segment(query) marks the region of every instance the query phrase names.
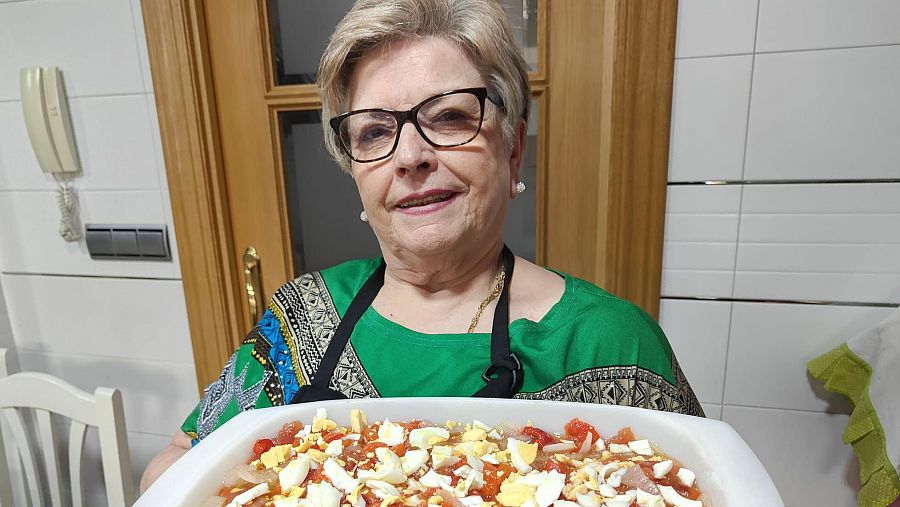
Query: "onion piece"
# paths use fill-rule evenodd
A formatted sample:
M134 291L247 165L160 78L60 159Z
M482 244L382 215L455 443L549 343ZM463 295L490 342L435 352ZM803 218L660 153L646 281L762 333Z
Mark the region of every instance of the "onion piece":
M241 471L254 467L247 464L239 464L228 470L223 479L223 485L230 488L247 486L248 482L241 477Z
M641 466L635 465L628 467L621 480L624 485L634 489L640 489L647 493L654 494L659 494L659 490L655 482L648 478Z
M444 490L436 491L436 495L440 496L443 500L442 507L465 507L454 495Z
M242 469L237 470L239 477L247 482L255 485L265 482L270 484L278 480L278 475L274 470L268 469L258 470L254 467L249 466Z
M548 453L563 453L576 449L574 443L568 442L557 442L559 443L548 444L543 447L543 450Z
M590 450L593 442L593 434L589 432L586 435L581 447L578 452L579 455L583 456L587 454Z

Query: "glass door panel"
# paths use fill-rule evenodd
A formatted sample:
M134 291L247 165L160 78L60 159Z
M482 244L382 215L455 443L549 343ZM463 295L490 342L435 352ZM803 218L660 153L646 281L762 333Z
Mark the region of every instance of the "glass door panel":
M319 60L336 25L352 6L354 0L268 0L269 24L276 85L315 84ZM537 38L537 0L502 0L501 4L508 16L515 40L520 47L531 71L537 70L538 63Z

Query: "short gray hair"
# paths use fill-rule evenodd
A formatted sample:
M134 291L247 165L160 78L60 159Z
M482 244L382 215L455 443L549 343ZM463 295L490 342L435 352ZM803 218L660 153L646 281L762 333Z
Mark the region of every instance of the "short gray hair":
M472 58L487 87L498 94L504 106L501 127L503 138L509 148L515 145L520 120L528 120L530 101L530 91L526 64L514 40L504 10L496 0L359 0L337 26L321 59L318 74L318 83L323 105L322 122L327 149L344 170L349 170L350 160L340 147L338 138L329 125L329 119L347 111L349 107L349 82L356 64L374 49L388 43L414 37L441 37L455 43Z

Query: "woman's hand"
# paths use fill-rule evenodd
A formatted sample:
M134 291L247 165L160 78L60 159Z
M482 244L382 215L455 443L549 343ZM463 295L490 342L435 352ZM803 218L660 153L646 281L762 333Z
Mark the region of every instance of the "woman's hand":
M143 494L156 480L165 471L191 448L191 441L190 437L181 431L177 431L169 445L156 455L147 466L143 474L140 484L140 493Z

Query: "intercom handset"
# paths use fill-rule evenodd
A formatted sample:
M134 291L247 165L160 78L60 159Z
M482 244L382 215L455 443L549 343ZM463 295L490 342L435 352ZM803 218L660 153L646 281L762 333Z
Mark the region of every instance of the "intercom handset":
M54 67L33 67L21 69L20 81L22 104L26 127L35 155L42 170L53 175L59 186L57 198L61 215L60 234L66 241L77 241L81 236L78 224L76 211L77 203L74 189L69 182L69 178L81 170L78 158L63 85L59 70Z
M22 69L20 78L23 110L29 137L41 168L47 173L79 172L80 170L65 94L59 70L54 67L33 67Z

